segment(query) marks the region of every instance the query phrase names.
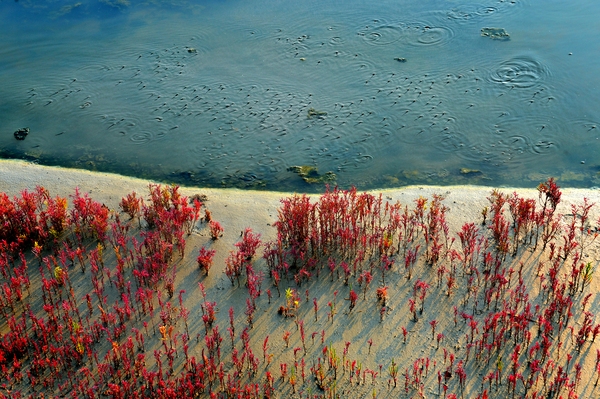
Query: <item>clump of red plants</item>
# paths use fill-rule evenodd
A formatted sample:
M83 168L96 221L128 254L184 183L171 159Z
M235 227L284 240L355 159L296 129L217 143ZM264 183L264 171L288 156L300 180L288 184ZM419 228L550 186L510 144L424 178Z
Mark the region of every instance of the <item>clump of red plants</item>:
M244 229L230 253L218 255L223 228L197 198L184 197L177 186L150 185L147 199L134 192L121 199L119 210L112 210L76 190L70 199L51 196L42 186L13 198L0 193L0 345L1 395L11 397L65 396L87 398L151 398L202 397L229 398L314 397L422 397L435 391L442 398L570 398L594 396L600 373L600 352L593 347L600 330L593 313L595 297L590 289L596 264L586 255L597 246L598 223L590 219L594 205L587 198L560 214L561 192L553 178L539 185L537 199L492 190L483 223L469 220L455 233L450 231L443 195L417 199L411 204L389 203L380 195L328 188L316 201L303 194L282 198L271 240L266 242L250 228ZM355 336L356 341L328 341L361 323L383 331ZM232 284L215 284L215 270L223 272ZM190 251L200 272L191 270L183 258ZM318 317L318 303L328 304L328 317ZM286 297L271 300L271 285ZM581 378L589 368L595 383ZM348 307L337 307L339 298L348 300ZM192 237L195 248L185 248ZM274 330L263 328L268 321Z

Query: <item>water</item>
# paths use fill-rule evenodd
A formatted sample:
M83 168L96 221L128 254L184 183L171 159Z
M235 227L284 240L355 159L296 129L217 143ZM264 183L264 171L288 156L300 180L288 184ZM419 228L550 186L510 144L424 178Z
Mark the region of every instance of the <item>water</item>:
M523 0L505 1L315 1L168 1L98 0L66 1L0 0L0 156L29 159L40 163L106 171L183 184L302 191L322 190L323 184L308 185L289 167L303 165L315 166L321 176L333 171L337 185L367 189L414 184L482 184L532 187L552 175L564 186L597 186L600 182L600 90L599 2L586 0L576 2ZM495 40L480 35L482 27L504 28L510 35L509 41ZM23 126L31 128L26 140L17 141L12 133ZM325 115L308 117L310 108Z

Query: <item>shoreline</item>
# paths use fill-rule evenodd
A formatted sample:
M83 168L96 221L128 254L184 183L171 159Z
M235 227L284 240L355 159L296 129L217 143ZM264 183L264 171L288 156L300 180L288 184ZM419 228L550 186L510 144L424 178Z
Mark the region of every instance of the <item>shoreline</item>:
M0 159L0 192L4 192L12 198L24 189L31 191L39 184L49 190L51 195L70 196L78 186L82 193L88 193L94 200L103 203L111 209L117 210L120 199L133 191L143 194L148 192L148 183L166 185L165 183L110 173L40 165L25 161ZM449 213L451 228L459 227L466 221L476 221L481 219L481 209L488 205L487 197L495 189L507 193L515 192L524 197L538 199L538 189L511 187L497 187L464 185L452 186L436 186L417 185L402 187L363 191L375 195L382 194L384 199L391 203L398 201L403 205L412 205L418 197L430 198L434 193L445 197L444 204L450 208ZM248 190L233 188L206 188L190 186L179 186L182 194L190 197L196 194L205 194L208 198L206 205L222 223L231 224L237 229L244 228L240 223L229 223L231 218L241 223L240 216L244 216L249 224L256 223L256 227L275 221L280 200L295 193L289 192ZM565 205L582 201L584 197L595 203L600 203L600 191L596 188L561 188L562 202L559 206L559 212L569 213ZM307 197L318 198L321 194L306 193Z

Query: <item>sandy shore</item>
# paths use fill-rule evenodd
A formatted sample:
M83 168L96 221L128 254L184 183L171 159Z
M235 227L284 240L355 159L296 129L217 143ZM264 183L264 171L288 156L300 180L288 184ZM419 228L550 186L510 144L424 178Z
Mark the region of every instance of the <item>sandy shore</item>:
M426 397L437 397L437 380L434 374L443 368L441 351L432 339L430 320L438 320L438 332L445 332L444 346L453 349L459 359L464 357L466 325L455 328L452 319L452 303L445 295L431 294L421 320L417 324L412 321L406 305L412 291L412 283L399 275L390 278L391 295L385 320L381 323L372 286L365 302L361 298L354 312L348 312L346 301L348 288L339 281L327 285L312 280L297 290L319 299L321 316L313 321L312 303L302 304L299 315L306 323L307 335L316 334L305 356L308 365L321 355L320 331L328 331L324 344L335 346L341 355L345 342L351 342L347 359L356 359L366 368L381 373L372 386L369 382L355 387L340 382L338 392L344 397L371 397L375 388L377 397L398 397L400 390L391 389L388 368L392 359L400 365L400 372L412 367L417 359L427 357L434 361L426 386ZM236 308L236 319L242 324L246 292L244 288L233 288L223 272L225 259L240 237L240 232L248 226L261 235L263 241L275 239L276 231L271 225L276 220L281 198L290 195L284 193L181 187L181 193L187 196L202 194L209 198L205 205L223 226L225 232L222 239L211 242L206 228L199 228L190 236L186 249L186 257L179 262L175 293L184 288L190 296L186 302L195 315L199 314L197 284L201 280L206 286L209 299L219 302L218 321L223 332L227 324L227 309L231 306ZM134 191L146 197L149 181L110 174L41 166L25 162L1 160L0 165L0 191L14 197L24 189L32 190L38 185L46 187L52 196L70 196L76 187L113 210L118 210L118 204L122 197ZM449 187L415 186L381 191L384 200L410 205L419 197L431 198L433 194L443 195L448 209L448 221L453 237L465 222L481 223L481 210L488 205L489 187L453 186ZM266 336L271 336L269 350L275 357L270 364L261 366L279 376L280 363L294 364L293 348L302 346L295 322L276 315L276 309L284 301L275 294L271 305L263 295L259 301L258 312L252 331L255 353L262 358L261 346ZM584 197L595 203L600 203L600 195L597 190L575 189L562 189L562 201L558 211L569 215L571 203L581 203ZM216 251L215 264L208 278L201 277L195 264L198 248L210 244ZM593 385L595 346L588 352L592 355L582 357L585 383L581 383L578 389L583 397L590 397L597 393ZM474 382L467 384L468 397L475 397L480 392L481 370L468 368ZM332 300L334 290L340 290L338 316L330 321L326 316L327 302ZM596 265L600 259L597 243L586 250L586 260ZM521 197L538 198L537 190L516 189ZM291 395L290 386L279 380L280 397ZM285 331L293 331L289 348L281 338ZM408 344L403 342L401 330L405 325L409 332ZM491 397L506 397L506 384ZM597 221L600 213L597 206L592 209L591 219ZM600 306L594 297L591 311L597 311ZM591 288L594 293L599 287L596 278ZM263 260L257 260L257 268L265 267ZM433 287L435 278L434 272L428 279ZM274 291L267 277L264 285ZM514 189L502 188L501 192L512 193ZM527 281L532 285L537 284L533 276ZM288 281L285 286L295 287L294 282ZM201 322L194 322L195 328L200 328ZM201 348L194 349L199 356ZM521 260L530 261L525 255ZM366 343L372 340L372 348Z

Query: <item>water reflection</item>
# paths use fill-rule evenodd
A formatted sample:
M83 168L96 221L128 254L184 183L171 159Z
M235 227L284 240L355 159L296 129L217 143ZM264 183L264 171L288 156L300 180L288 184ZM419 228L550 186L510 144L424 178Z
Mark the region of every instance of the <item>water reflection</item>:
M530 186L539 183L539 176L558 176L564 185L597 185L599 168L596 121L600 120L597 109L598 66L590 62L597 53L569 51L573 36L567 41L554 34L566 28L571 17L580 20L577 47L593 49L590 17L563 4L544 5L526 1L491 1L487 3L410 2L399 9L394 1L365 5L358 0L340 5L330 2L207 2L131 3L113 0L70 3L62 1L20 2L0 2L2 31L0 51L0 113L3 133L0 137L0 154L48 163L110 171L188 184L295 190L321 190L307 185L289 167L300 165L317 166L319 173L334 172L341 186L357 185L362 189L405 184L504 184ZM510 34L510 41L497 41L481 36L481 27L504 27ZM17 142L11 133L25 125L32 130L26 140ZM32 28L11 34L27 20ZM460 173L465 170L476 170L481 173Z

